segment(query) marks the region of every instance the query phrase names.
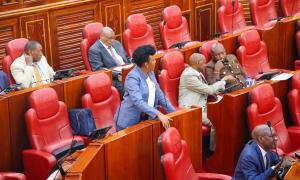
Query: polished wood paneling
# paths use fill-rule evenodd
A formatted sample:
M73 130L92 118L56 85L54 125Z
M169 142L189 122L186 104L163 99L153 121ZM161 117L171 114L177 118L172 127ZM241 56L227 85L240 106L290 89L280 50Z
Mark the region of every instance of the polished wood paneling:
M53 67L53 63L51 55L51 48L49 41L50 37L49 36L49 18L48 13L43 13L41 14L36 14L25 16L20 17L20 22L21 36L30 40L35 40L41 43L41 44L43 48L43 53L46 57L48 62ZM39 29L38 33L35 31Z
M82 30L85 25L92 22L96 21L99 14L98 7L96 3L87 3L83 5L59 10L50 13L50 21L52 24L51 29L51 33L52 43L51 41L53 59L56 59L53 65L54 69L66 69L70 68L83 69L85 68L81 53L80 47L80 43L82 39Z
M215 10L215 8L214 10L215 4L213 3L207 3L203 5L201 5L201 4L195 7L195 19L196 23L195 30L196 33L195 34L196 39L200 40L201 41L209 40L213 38L215 33L215 17L216 15L214 14Z
M17 19L9 19L5 20L0 20L0 69L2 69L2 62L4 57L6 53L5 52L6 45L9 41L14 39L18 37L19 35L17 31L18 23Z
M1 126L0 135L1 139L0 144L0 168L1 171L9 171L12 167L11 154L10 156L11 149L11 145L10 128L10 124L8 103L8 99L4 97L0 97L0 128Z

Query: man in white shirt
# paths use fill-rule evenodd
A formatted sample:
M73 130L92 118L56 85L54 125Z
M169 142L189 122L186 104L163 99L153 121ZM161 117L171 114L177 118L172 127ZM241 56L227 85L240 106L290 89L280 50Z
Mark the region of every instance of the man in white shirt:
M42 52L42 48L41 44L36 41L30 41L25 45L24 52L21 56L14 60L10 67L12 76L16 82L17 83L21 84L21 88L26 88L38 86L44 84L50 83L53 79L53 77L55 73L50 65L48 64L46 59Z
M109 27L104 27L102 30L100 35L100 39L93 44L89 49L88 55L90 64L93 71L101 70L102 69L115 67L130 63L130 61L127 57L126 53L122 45L119 41L115 40L115 34L113 30ZM121 82L121 74L117 72L113 71L113 85L118 89L121 94L123 94L123 86Z

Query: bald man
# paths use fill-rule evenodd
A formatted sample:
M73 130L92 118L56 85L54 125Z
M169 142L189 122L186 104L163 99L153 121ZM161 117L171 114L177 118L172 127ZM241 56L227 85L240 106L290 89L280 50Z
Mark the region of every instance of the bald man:
M100 37L100 39L93 44L90 48L88 53L90 65L91 65L92 71L95 71L100 70L106 68L110 68L130 63L130 61L127 57L126 53L122 45L119 41L115 40L115 32L109 27L104 27L101 32ZM121 82L121 77L119 73L114 71L113 72L113 85L117 88L121 95L123 94L123 86Z
M230 92L241 89L246 86L245 81L245 74L240 64L235 55L231 54L227 55L225 49L223 45L219 43L216 43L212 45L211 50L212 60L207 64L206 69L206 77L209 84L212 84L219 80L228 75L231 75L235 78L229 82L226 86L227 92Z
M202 107L202 123L207 126L211 127L210 142L210 150L213 151L215 150L215 132L210 121L207 117L206 105L207 101L207 96L217 94L221 92L225 89L226 82L234 78L231 76L226 76L221 80L211 85L208 85L206 80L203 74L205 67L205 63L206 61L204 55L197 53L195 53L190 56L190 66L185 69L181 75L180 79L179 90L179 106L187 108L194 105Z
M255 127L251 134L252 138L246 145L241 154L235 170L233 180L267 180L271 179L274 175L276 169L280 167L286 167L291 165L296 161L292 158L287 156L283 157L282 161L280 161L279 157L271 150L275 148L274 143L276 144L278 139L277 138L276 133L273 128L270 129L267 125L263 124Z

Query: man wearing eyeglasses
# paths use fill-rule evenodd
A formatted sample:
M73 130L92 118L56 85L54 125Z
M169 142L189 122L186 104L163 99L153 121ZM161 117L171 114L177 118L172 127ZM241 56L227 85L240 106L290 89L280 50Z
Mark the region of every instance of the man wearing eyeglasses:
M100 39L93 44L90 48L88 53L90 65L91 65L92 71L95 71L107 68L110 68L130 63L130 61L127 57L126 53L122 45L119 41L115 40L115 32L109 27L104 27L102 30L100 35ZM113 85L118 89L122 96L123 92L123 86L121 82L121 78L120 73L113 71Z
M267 180L271 178L275 175L276 170L281 167L283 168L292 165L295 161L294 159L288 156L285 156L281 159L271 150L276 148L275 144L276 144L278 140L275 132L273 128L270 129L267 125L263 124L255 127L252 133L252 139L246 145L241 154L235 170L233 180Z

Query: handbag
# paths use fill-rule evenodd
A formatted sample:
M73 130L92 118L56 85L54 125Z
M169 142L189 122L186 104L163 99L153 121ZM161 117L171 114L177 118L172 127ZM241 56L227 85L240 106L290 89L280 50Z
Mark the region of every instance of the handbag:
M89 108L82 108L78 109L70 109L68 112L69 119L72 130L73 135L76 135L89 136L96 128L95 122L91 111Z

